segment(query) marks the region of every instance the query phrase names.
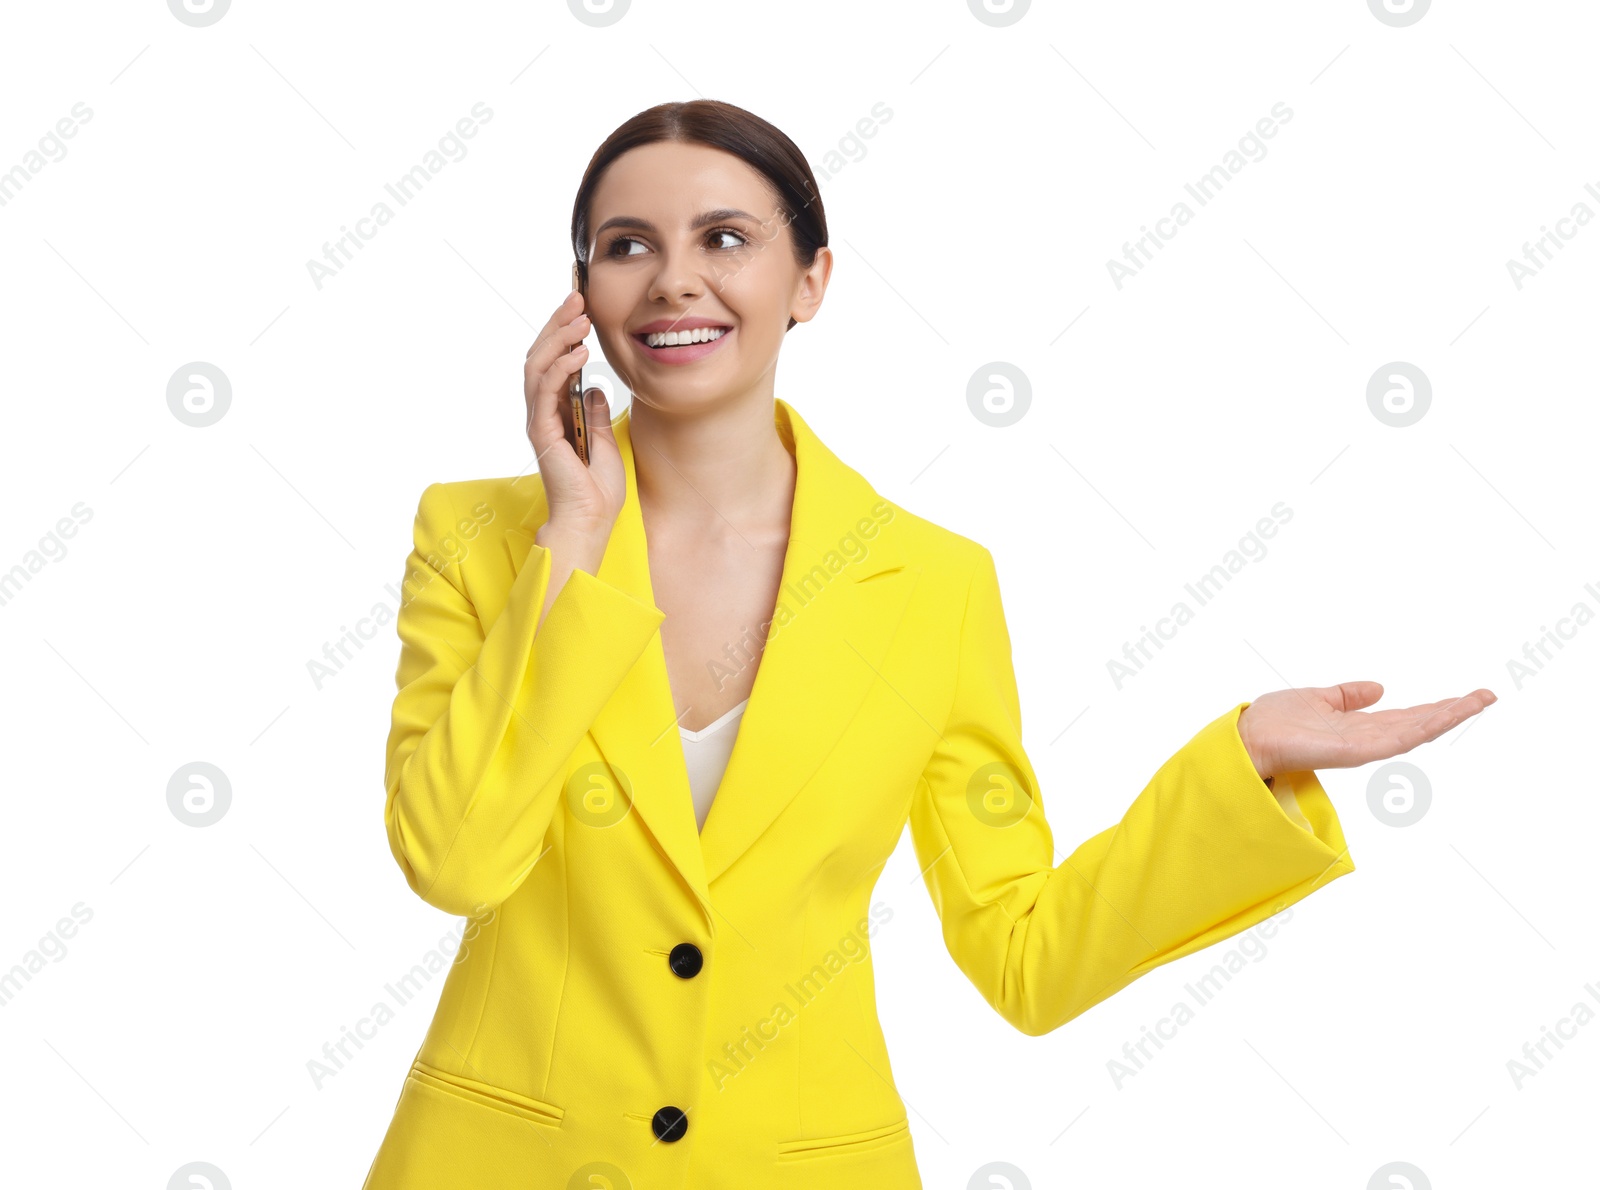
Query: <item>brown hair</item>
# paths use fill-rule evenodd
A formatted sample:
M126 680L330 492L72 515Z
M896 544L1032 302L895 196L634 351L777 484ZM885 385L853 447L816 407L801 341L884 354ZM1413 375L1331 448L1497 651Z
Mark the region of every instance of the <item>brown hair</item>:
M700 144L730 152L761 174L776 193L780 209L790 229L795 260L804 269L815 263L817 249L829 243L825 215L812 170L798 147L781 130L745 109L720 101L701 99L691 101L662 103L638 113L614 130L596 151L586 169L575 198L572 216L572 241L581 286L586 289L588 262L585 255L589 233L589 208L603 172L620 154L642 145L666 141ZM797 325L791 317L787 330Z

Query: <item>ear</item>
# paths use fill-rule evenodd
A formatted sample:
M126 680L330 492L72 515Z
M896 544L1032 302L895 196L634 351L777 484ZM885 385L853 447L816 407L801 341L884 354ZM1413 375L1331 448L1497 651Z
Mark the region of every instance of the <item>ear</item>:
M819 246L813 264L801 274L794 301L791 307L790 316L795 322L808 322L815 316L821 305L831 273L833 264L833 254L828 246Z

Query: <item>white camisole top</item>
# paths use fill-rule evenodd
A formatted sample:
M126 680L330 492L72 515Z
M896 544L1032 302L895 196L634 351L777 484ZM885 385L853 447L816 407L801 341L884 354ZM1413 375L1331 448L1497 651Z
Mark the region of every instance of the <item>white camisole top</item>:
M712 723L695 732L680 726L680 737L692 795L698 830L703 828L733 748L740 721L748 703L748 698L742 701Z

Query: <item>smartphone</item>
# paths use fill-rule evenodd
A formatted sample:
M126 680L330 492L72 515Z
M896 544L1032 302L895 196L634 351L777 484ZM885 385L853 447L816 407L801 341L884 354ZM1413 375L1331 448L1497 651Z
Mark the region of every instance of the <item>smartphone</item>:
M583 391L582 372L581 368L572 373L569 379L567 398L563 412L563 423L566 439L584 464L589 465L588 433L582 398ZM573 289L580 289L578 265L574 261L571 279Z

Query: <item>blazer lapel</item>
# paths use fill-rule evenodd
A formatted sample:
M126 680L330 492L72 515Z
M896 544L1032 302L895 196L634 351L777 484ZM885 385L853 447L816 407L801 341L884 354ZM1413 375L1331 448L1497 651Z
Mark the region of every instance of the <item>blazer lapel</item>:
M781 398L774 404L777 429L797 459L796 488L781 583L767 640L733 750L701 836L707 879L714 882L759 839L831 753L875 682L921 570L907 565L898 545L897 527L873 516L880 498L866 480L836 457Z
M662 853L709 911L709 892L661 639L658 632L591 725L591 736ZM655 605L649 572L647 545L639 502L629 419L625 416L612 425L624 466L626 485L625 500L611 533L596 577L646 604ZM518 528L507 532L514 567L519 570L531 548L534 533L548 516L543 485Z
M868 483L824 446L786 402L775 400L776 428L797 460L796 488L779 595L748 706L703 833L697 830L664 652L658 633L592 724L591 735L608 763L631 793L633 806L661 850L710 912L709 885L739 858L781 813L834 747L868 692L901 619L920 570L905 565L894 530L873 516L879 498ZM597 577L654 606L629 420L625 415L612 426L625 469L626 493ZM505 533L513 568L519 571L548 512L541 484L519 525Z

